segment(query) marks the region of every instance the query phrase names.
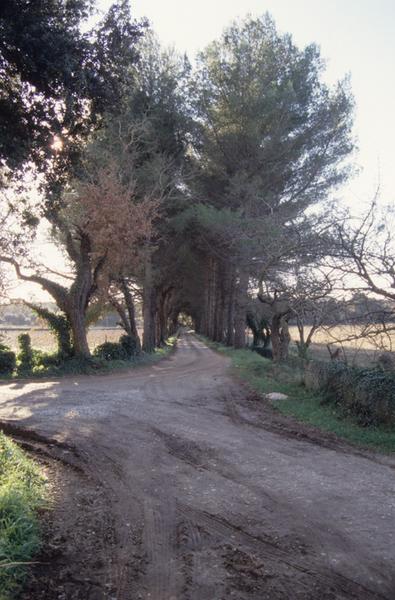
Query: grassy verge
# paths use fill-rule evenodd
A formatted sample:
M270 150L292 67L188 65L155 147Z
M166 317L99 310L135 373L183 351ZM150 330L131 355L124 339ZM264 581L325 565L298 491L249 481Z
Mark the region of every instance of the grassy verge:
M344 414L341 408L323 403L322 399L319 394L308 391L302 384L301 372L287 365L279 366L270 361L247 349L237 350L210 341L205 338L200 337L208 346L228 356L232 362L232 371L259 393L281 392L290 397L286 400L277 401L273 408L283 414L292 416L301 421L305 422L322 430L334 433L340 437L358 446L372 448L386 453L395 452L395 430L382 427L362 427L352 418Z
M22 372L15 371L12 375L1 375L0 380L30 379L35 378L64 377L63 376L83 374L91 375L96 374L104 374L146 365L154 364L169 354L174 348L178 338L174 336L167 339L165 347L156 348L153 353L149 354L142 353L141 355L125 360L106 360L93 357L83 360L76 358L72 358L58 365L56 364L38 364L28 371ZM47 354L45 359L50 363L52 355ZM55 354L53 356L55 363Z
M0 600L10 600L15 597L23 582L26 575L27 563L32 560L40 546L40 542L37 513L45 504L45 482L39 471L38 467L28 458L20 448L0 431Z

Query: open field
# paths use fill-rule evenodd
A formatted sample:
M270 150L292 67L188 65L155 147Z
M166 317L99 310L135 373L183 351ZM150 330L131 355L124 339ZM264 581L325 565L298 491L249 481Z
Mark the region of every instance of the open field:
M327 348L327 344L331 344L332 349L338 348L342 349L343 358L351 365L360 366L370 366L375 363L379 355L384 351L395 351L395 331L392 333L390 339L384 336L380 339L377 337L375 341L366 338L339 342L336 340L343 340L358 334L359 330L359 326L334 326L330 331L317 331L313 339L313 343L311 347L311 354L314 358L324 360L329 360L330 356ZM296 326L291 326L290 329L292 340L298 339L298 332Z
M351 340L343 342L337 342L336 340L344 339L357 333L356 327L351 327L344 326L333 327L330 332L322 331L317 331L313 339L314 341L311 347L311 355L315 358L323 360L329 360L330 356L328 351L327 344L331 344L331 349L341 348L343 357L346 359L348 364L358 366L365 367L370 366L375 363L379 355L384 351L392 352L395 348L395 332L393 332L391 339L377 339L375 344L372 340L367 339ZM290 332L293 340L298 339L298 333L296 327L290 327Z
M0 330L0 334L3 338L4 342L14 350L18 350L18 344L17 339L19 334L28 332L31 337L33 348L49 352L56 351L56 341L51 331L43 328L6 328ZM88 339L91 351L97 346L107 341L116 342L124 332L119 328L91 328L88 333Z
M392 334L391 339L385 338L381 340L377 340L377 345L370 339L349 340L341 343L337 341L357 334L359 329L355 326L346 326L342 325L331 328L330 332L322 330L315 333L310 350L311 356L318 360L330 360L330 356L327 348L327 344L331 344L332 349L341 348L343 357L346 359L348 364L358 366L370 366L375 363L379 354L384 351L395 351L395 330ZM299 336L296 325L291 325L289 329L292 340L291 345L291 352L296 352L296 347L295 343ZM248 343L252 345L252 335L248 334ZM382 343L380 348L379 341ZM306 329L308 333L308 326Z
M348 363L363 366L368 366L373 364L382 350L376 347L372 341L364 339L345 342L341 344L334 341L336 339L346 338L356 332L356 327L339 326L331 329L330 333L323 331L316 332L311 349L311 354L315 359L329 360L330 356L326 345L331 342L334 349L340 346ZM18 350L17 336L21 333L30 333L33 347L45 351L50 352L56 349L55 339L50 330L43 328L0 328L0 335L13 350ZM88 339L91 350L106 341L116 342L122 334L123 330L119 328L91 328L88 333ZM395 349L395 331L391 340L384 340L384 348L389 351ZM291 347L295 348L295 340L299 338L296 326L290 326L290 333L292 338ZM249 334L248 341L252 344L252 338Z
M323 343L334 342L338 339L343 339L357 335L361 330L361 326L345 325L333 326L329 331L320 330L315 333L314 338L315 343ZM384 336L380 340L378 335L375 343L369 339L363 339L352 341L347 341L343 344L345 348L375 350L378 343L382 343L387 351L395 350L395 331L392 331L389 338ZM290 332L293 339L298 339L298 332L296 326L290 326Z

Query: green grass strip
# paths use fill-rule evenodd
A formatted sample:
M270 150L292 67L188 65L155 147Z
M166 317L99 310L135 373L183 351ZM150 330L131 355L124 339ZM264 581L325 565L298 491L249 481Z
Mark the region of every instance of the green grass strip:
M40 548L40 537L37 512L45 506L45 482L37 465L9 438L0 431L0 600L9 600L15 598L25 579L27 570L27 563L31 562Z

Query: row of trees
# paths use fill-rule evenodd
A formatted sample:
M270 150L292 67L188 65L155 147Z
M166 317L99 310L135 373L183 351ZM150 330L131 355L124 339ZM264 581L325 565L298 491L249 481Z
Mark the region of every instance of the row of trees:
M191 316L197 330L211 338L239 348L244 346L247 322L257 344L271 345L275 360L286 359L289 343L288 322L295 318L300 332L299 350L305 353L317 328L327 321L335 303L330 300L355 272L366 288L392 302L394 297L382 275L394 276L390 238L380 229L383 245L381 255L368 244L375 226L375 204L361 226L353 227L347 215L327 202L329 194L350 175L347 159L354 148L351 132L353 103L347 79L330 89L322 81L323 65L316 45L299 50L288 35L279 35L270 16L236 22L201 53L193 69L186 58L161 47L145 23L132 21L126 0L117 1L100 23L84 34L82 26L92 3L82 0L77 2L9 0L0 11L0 72L6 92L0 103L1 128L6 132L0 144L4 222L12 218L18 225L0 236L1 262L12 264L21 279L39 284L55 301L60 313L49 317L70 334L61 352L89 356L86 325L106 305L112 305L136 347L149 353L175 329L180 312ZM53 240L62 248L70 268L66 277L33 266L26 241L43 219L50 225ZM30 181L40 183L40 203L24 200L23 189ZM135 301L143 304L144 333L141 344L135 321ZM20 28L11 28L9 20L17 7L20 15ZM354 291L361 285L353 280Z

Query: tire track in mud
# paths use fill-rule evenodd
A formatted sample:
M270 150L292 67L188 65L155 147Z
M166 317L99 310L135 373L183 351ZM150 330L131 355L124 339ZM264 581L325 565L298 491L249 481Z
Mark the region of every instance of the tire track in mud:
M258 557L273 566L272 571L276 572L279 563L283 565L284 576L276 584L282 593L273 597L291 598L293 583L286 580L290 577L286 572L291 570L299 573L299 588L305 588L307 597L313 581L323 580L326 586L336 593L336 598L361 600L385 599L385 597L330 569L326 570L315 566L315 561L305 557L299 561L269 536L254 536L222 517L178 503L173 498L154 510L150 507L146 511L146 534L145 541L148 551L148 561L147 580L151 582L148 598L162 600L177 598L177 586L175 572L180 569L180 562L184 564L184 599L200 600L214 596L226 581L226 577L219 580L203 583L205 572L209 572L208 565L215 561L218 573L225 569L223 550L235 546L248 557L252 566L243 567L243 572L238 572L238 584L255 590L256 583L246 583L251 572L253 581L257 576L253 557ZM210 456L210 449L172 434L168 434L154 427L153 432L164 442L169 454L199 470L211 470L206 461ZM175 523L179 530L178 534L179 544L184 552L177 557L173 533ZM232 562L228 560L228 570L232 571ZM166 514L170 508L172 515ZM180 520L177 526L177 514ZM169 579L173 573L173 580Z
M119 600L130 600L135 597L135 590L144 571L145 562L142 553L142 523L143 519L141 507L134 494L127 476L123 469L120 461L111 453L111 449L101 443L100 447L81 446L82 469L102 487L110 510L112 528L113 542L105 548L106 555L105 562L106 566L105 585L115 593L110 597Z
M209 536L217 537L224 544L237 544L239 548L252 552L272 564L275 572L275 565L282 564L285 570L291 569L306 579L306 583L300 580L299 584L306 589L306 595L311 587L312 581L323 580L326 586L336 593L336 598L374 600L388 598L329 568L323 568L317 565L313 555L299 560L291 555L291 551L283 548L269 536L255 536L243 530L236 525L219 516L178 504L178 512L183 519L182 524L184 528L183 536L188 540L187 546L191 551L187 561L189 565L187 578L190 582L190 594L184 597L200 600L206 597L201 595L202 591L196 585L208 549L213 543L208 543L207 536L203 545L202 531L208 532ZM201 471L212 471L239 485L248 485L243 476L239 482L236 476L227 476L217 465L218 461L214 449L152 427L155 434L162 439L170 455ZM238 412L233 399L228 404L231 408L232 421L238 424L250 425ZM292 593L292 583L288 583L284 576L279 585L285 594ZM273 513L277 500L267 493L270 506L264 506L265 510ZM208 462L213 457L217 459L214 469ZM257 488L256 492L262 495L262 491ZM287 599L293 596L284 595Z
M202 469L207 470L209 469L207 462L211 459L216 457L216 453L214 449L207 445L201 443L199 444L189 439L183 438L175 434L169 434L158 428L153 427L152 430L164 443L167 450L170 455L200 470Z
M144 508L144 518L145 524L143 536L143 544L147 557L147 565L144 584L146 591L146 597L155 600L178 600L180 573L177 551L175 502L162 498L160 503L147 499Z
M309 556L309 562L304 557L303 562L289 556L288 552L283 550L279 545L268 538L257 537L243 530L236 525L217 515L186 506L178 505L179 513L196 525L201 527L224 542L245 550L272 564L278 565L282 564L286 570L292 569L293 571L318 581L325 581L328 587L338 594L336 598L362 600L388 600L388 597L368 588L332 569L325 569L315 564L314 557Z

